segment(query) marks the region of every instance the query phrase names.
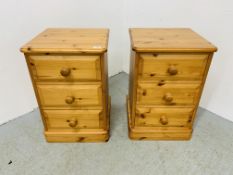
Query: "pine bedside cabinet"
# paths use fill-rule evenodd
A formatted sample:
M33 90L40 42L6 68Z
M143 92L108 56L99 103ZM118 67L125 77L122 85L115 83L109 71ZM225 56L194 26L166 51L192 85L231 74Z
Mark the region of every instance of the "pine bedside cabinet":
M107 57L108 29L52 29L47 29L21 48L21 51L24 53L41 113L45 130L44 134L48 142L99 142L108 141L109 137L109 124L110 102L108 94L108 84Z
M191 138L193 125L197 109L212 57L217 48L190 29L164 29L150 28L144 29L138 28L134 28L130 30L131 43L130 78L129 95L127 99L129 136L131 139L142 140L187 140Z

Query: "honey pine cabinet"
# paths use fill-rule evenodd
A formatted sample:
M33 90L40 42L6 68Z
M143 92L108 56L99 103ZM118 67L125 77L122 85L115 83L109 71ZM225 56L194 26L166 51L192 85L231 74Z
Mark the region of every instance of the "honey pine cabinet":
M191 138L195 116L212 57L217 48L190 29L177 29L139 28L130 29L131 44L130 73L129 94L127 98L129 136L131 139L142 140L186 140Z
M109 138L109 125L110 103L110 98L108 95L108 82L107 57L108 29L52 29L47 29L21 48L21 51L24 53L39 106L45 130L44 134L48 142L92 142L107 141Z

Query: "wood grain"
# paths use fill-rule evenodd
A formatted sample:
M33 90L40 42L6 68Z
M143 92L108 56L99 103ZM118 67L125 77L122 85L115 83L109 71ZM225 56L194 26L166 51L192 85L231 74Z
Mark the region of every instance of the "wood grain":
M201 54L173 53L162 53L158 54L154 53L155 54L140 54L139 65L139 72L138 72L140 81L141 80L201 80L203 76L205 68L207 62L208 54ZM169 73L169 67L170 69L173 65L173 68L177 70L177 73L173 75Z
M131 44L131 48L130 69L129 99L127 98L128 120L129 138L139 140L187 140L191 138L194 121L201 95L213 55L217 48L201 37L190 29L169 29L150 28L146 29L130 29Z
M23 46L22 45L21 51L25 53L102 53L107 51L108 38L109 30L107 29L90 29L85 28L81 29L73 28L49 28L44 31L37 36L29 42Z
M101 66L101 70L105 70L103 71L101 71L102 83L102 94L103 111L103 115L101 115L100 120L100 126L101 128L105 128L106 130L110 130L110 124L109 126L110 118L109 120L111 104L111 99L109 95L108 82L108 62L107 55L105 52L101 57L101 63L100 61Z
M194 105L198 95L200 87L200 83L199 82L195 83L184 83L180 82L176 83L170 82L166 82L161 86L158 81L154 83L138 83L137 94L137 104L140 105L160 105L175 106L179 106L181 105L186 106L190 106ZM173 100L171 101L167 101L164 98L167 93L168 93L172 96Z
M97 106L102 105L102 95L101 86L100 84L92 85L83 85L63 84L59 85L47 84L38 84L37 87L39 95L39 96L42 106L58 106L56 107L63 106L71 107L82 106ZM68 97L73 97L74 99L73 103L69 104L66 103L67 96Z
M190 125L190 124L192 120L192 116L193 108L182 108L164 107L160 107L162 108L156 107L137 107L137 113L135 121L135 125L140 126L160 126L158 127L165 126L163 127L172 126L176 126L180 127ZM166 118L167 122L168 123L164 123L161 121L162 117Z
M128 96L126 98L127 104L126 102L128 117L128 135L130 139L137 140L189 140L191 137L192 132L192 128L190 127L144 127L146 126L141 127L132 125L132 120L133 116L131 116L130 102Z
M217 51L217 48L212 44L196 33L190 29L188 28L132 28L128 31L130 32L132 49L138 52L213 52Z
M30 66L32 69L33 75L35 80L39 81L40 80L47 81L45 80L54 81L77 81L75 80L82 81L97 81L101 79L100 61L100 57L97 55L72 55L74 54L67 55L69 54L51 55L38 54L36 55L30 55ZM67 69L71 72L66 76L63 76L61 73L62 68L63 69Z
M98 129L100 126L99 122L100 120L100 116L103 115L102 112L102 110L94 110L91 109L87 110L44 110L43 115L45 116L47 128L48 128L48 131L78 131L78 129L83 128L94 128ZM73 121L77 122L74 124L76 125L71 125L69 124Z
M110 97L108 95L108 86L107 53L108 29L47 29L28 43L22 47L21 51L24 52L40 110L45 132L44 131L47 142L106 142L109 138Z
M105 142L109 140L109 135L108 131L100 129L80 129L79 132L61 132L63 131L57 132L49 132L45 131L45 134L44 132L47 141L50 142L84 142L82 143L89 142Z

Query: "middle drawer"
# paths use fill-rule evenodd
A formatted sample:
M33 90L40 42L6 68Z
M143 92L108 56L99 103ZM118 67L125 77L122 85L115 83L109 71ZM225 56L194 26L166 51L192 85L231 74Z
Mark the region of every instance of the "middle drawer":
M137 95L137 104L140 105L175 105L190 106L194 105L200 88L200 82L195 82L191 83L191 82L187 83L181 82L175 82L157 81L159 82L148 83L138 82Z
M102 105L102 94L101 85L100 83L96 83L94 84L88 84L90 85L82 84L38 84L37 87L40 100L42 107L68 107L89 106L98 106Z

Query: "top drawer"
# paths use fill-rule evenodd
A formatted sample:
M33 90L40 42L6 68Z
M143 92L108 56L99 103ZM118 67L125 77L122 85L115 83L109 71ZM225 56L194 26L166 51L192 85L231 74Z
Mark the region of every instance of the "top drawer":
M198 54L192 53L194 54L184 53L160 53L152 54L154 53L149 54L145 53L146 54L140 54L139 57L140 57L139 62L139 80L156 80L160 79L169 80L201 80L203 76L205 68L207 62L208 54Z
M101 79L100 62L100 57L97 55L30 55L30 60L29 60L33 75L33 78L37 80L47 80L68 81L79 80L83 81L88 80L92 81Z

